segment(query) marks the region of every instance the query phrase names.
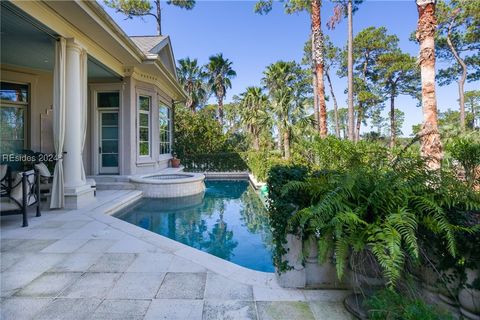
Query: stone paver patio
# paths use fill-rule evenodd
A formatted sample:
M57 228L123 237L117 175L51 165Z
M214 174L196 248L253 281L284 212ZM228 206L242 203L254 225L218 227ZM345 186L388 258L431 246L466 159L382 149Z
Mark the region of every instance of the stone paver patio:
M43 210L42 217L36 218L31 213L28 228L21 228L21 216L1 217L1 319L9 320L38 319L190 319L300 319L335 320L352 319L343 307L342 302L347 292L339 290L287 290L279 287L271 274L249 270L183 245L105 214L111 212L141 196L138 191L98 191L96 203L80 210Z

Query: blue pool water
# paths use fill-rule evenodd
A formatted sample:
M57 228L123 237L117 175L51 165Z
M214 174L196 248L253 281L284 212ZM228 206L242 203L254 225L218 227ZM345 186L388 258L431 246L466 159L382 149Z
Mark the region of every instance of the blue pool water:
M206 193L197 196L169 199L162 199L144 198L115 215L118 218L141 227L242 266L255 270L267 272L274 272L271 250L271 235L266 211L259 197L246 181L206 181Z

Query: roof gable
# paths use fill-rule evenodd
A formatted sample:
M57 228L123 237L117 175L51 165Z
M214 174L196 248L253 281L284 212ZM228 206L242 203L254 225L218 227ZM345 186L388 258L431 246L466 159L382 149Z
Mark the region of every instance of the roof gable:
M169 36L131 36L130 39L134 42L136 46L144 52L148 57L152 58L159 59L164 66L176 77L176 68L175 61L171 44Z

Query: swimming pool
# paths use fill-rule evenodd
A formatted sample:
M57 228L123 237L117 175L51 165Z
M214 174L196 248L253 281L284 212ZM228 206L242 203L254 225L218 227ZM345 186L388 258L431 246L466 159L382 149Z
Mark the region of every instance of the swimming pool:
M118 218L182 243L245 267L255 270L267 272L274 272L274 267L272 261L272 239L266 211L261 200L247 181L206 181L206 189L205 194L179 198L162 199L144 198L114 215Z

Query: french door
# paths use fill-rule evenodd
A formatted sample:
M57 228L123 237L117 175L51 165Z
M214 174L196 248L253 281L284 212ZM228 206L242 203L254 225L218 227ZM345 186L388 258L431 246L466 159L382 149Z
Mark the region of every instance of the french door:
M119 152L118 154L119 146L119 128L118 111L99 111L99 174L119 174Z

